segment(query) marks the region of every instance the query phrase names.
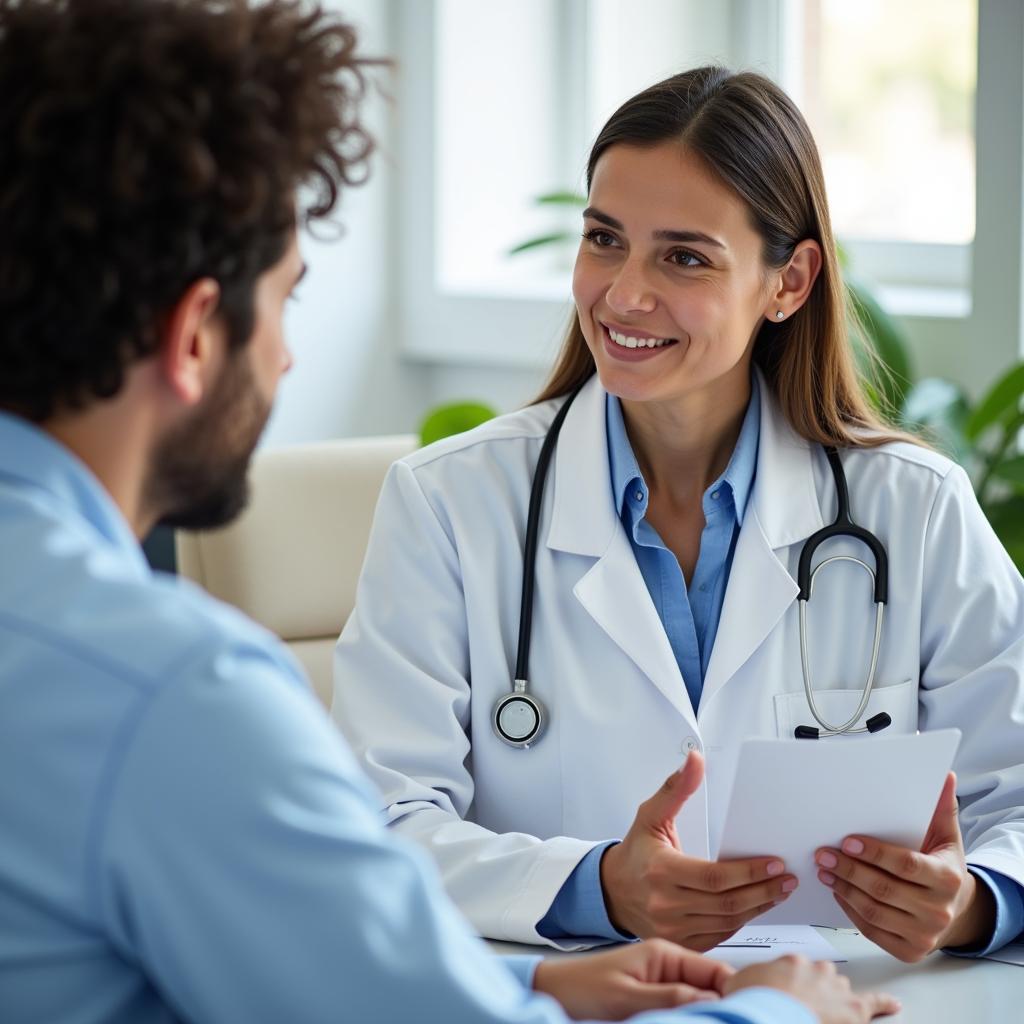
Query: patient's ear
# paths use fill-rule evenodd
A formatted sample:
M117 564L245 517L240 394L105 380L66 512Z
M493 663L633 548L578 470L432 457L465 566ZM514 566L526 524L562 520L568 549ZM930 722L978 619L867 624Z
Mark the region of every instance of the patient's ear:
M223 359L226 341L223 323L217 315L220 298L220 286L214 279L207 277L198 280L189 287L166 315L162 326L159 362L164 382L179 401L190 406L197 404L214 378Z

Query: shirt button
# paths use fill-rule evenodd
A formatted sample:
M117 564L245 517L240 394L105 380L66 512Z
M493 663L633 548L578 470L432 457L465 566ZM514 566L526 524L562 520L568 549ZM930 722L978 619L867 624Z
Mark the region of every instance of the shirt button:
M643 491L637 491L634 496L636 501L642 501L644 497Z
M698 744L692 737L688 737L681 745L681 751L685 753L694 751L698 749Z
M711 498L714 500L719 500L720 494L721 493L717 490L713 492L712 491Z

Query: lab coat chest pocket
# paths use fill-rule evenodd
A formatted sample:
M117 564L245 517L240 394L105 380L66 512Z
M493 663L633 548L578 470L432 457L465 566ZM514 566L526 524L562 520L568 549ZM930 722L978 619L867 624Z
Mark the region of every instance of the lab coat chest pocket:
M858 725L875 715L885 711L893 722L885 731L891 733L912 733L918 730L918 685L914 678L895 685L883 686L876 683L864 714ZM798 725L818 725L811 713L803 689L799 691L774 695L774 706L778 738L792 739ZM819 714L827 721L835 725L843 724L855 713L863 695L863 689L830 689L816 690L814 695ZM846 739L870 738L870 734L860 734Z

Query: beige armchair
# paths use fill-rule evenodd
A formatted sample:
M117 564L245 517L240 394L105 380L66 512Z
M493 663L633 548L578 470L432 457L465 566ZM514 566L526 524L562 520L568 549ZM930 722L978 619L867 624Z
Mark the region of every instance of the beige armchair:
M415 448L416 440L412 435L329 441L257 452L251 471L251 503L241 517L227 528L207 533L175 535L179 573L199 583L211 594L237 607L281 637L303 663L322 702L329 707L332 694L331 662L334 643L354 604L356 585L380 488L389 465Z

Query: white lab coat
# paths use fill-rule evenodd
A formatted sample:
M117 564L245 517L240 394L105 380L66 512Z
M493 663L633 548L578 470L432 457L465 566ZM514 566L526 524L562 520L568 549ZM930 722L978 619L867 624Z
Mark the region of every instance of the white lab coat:
M605 392L596 378L585 386L567 415L549 473L537 559L529 685L551 713L546 733L530 750L511 749L492 733L492 707L510 688L515 663L528 496L542 440L561 399L513 413L413 454L393 466L382 489L353 613L337 645L333 714L380 792L392 827L432 852L451 897L485 937L544 944L535 928L575 865L597 841L624 836L638 807L693 748L706 755L707 780L678 816L678 832L685 851L704 858L717 848L737 751L746 737L792 737L796 724L812 723L802 690L795 577L802 542L836 515L834 485L823 450L793 433L764 381L756 478L738 538L718 631L696 715L612 499L605 422ZM1024 881L1024 582L987 524L963 470L939 454L903 443L842 454L854 519L878 535L889 552L890 596L875 685L867 716L886 710L896 732L956 726L964 733L955 765L968 860ZM808 611L811 658L819 708L830 721L845 722L859 701L870 654L875 610L864 570L843 561L821 572ZM865 551L854 542L833 541L820 554ZM826 741L871 743L871 736Z

